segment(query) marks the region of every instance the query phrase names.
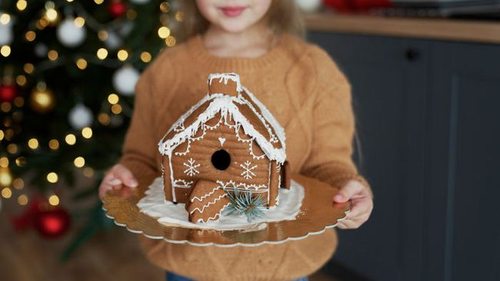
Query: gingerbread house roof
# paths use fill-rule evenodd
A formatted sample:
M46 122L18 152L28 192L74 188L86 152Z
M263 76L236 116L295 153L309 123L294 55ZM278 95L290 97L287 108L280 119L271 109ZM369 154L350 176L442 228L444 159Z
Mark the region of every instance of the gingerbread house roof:
M235 125L256 142L268 158L282 163L286 160L285 145L285 134L284 130L279 123L266 107L247 89L241 85L240 80L238 75L234 73L226 73L222 74L211 74L208 79L209 91L207 95L176 121L159 144L159 150L162 155L171 156L174 149L181 144L193 137L202 126L210 120L219 115L227 121ZM229 84L233 84L232 88L234 93L230 91L220 91L221 88L214 84L222 84L222 89Z

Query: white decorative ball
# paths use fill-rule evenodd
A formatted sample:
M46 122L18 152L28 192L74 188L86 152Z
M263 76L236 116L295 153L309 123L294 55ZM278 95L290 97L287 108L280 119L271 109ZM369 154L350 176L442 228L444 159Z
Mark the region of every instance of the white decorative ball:
M34 53L39 57L44 57L46 56L48 52L48 48L45 44L41 43L37 43L34 48Z
M122 67L115 72L113 76L113 85L116 90L121 94L125 96L132 96L135 91L135 87L140 75L139 71L129 65L127 65Z
M295 0L295 1L297 5L301 10L305 12L310 13L318 11L321 6L322 2L322 0Z
M85 27L77 25L72 17L69 17L60 24L57 29L57 36L59 40L64 46L69 47L75 47L81 44L85 40L86 36L86 31Z
M91 110L83 104L79 103L74 107L70 110L69 117L69 122L72 127L77 130L87 127L91 125L93 121L93 115Z
M145 4L150 2L150 0L130 0L132 3L137 4Z
M107 48L111 50L115 50L119 48L122 44L122 40L116 33L112 31L107 31L108 35L107 38L104 42Z
M13 32L11 26L9 25L1 25L0 23L0 45L7 45L11 44L14 38Z

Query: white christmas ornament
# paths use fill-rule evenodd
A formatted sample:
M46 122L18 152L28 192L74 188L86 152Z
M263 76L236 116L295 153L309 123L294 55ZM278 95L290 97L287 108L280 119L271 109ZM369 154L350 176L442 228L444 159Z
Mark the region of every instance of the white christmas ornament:
M309 13L318 11L321 6L322 2L321 0L295 0L296 3L299 8L303 11Z
M86 31L85 27L77 25L73 17L68 17L58 26L57 31L57 36L59 40L64 46L69 47L75 47L81 44L84 40L86 36Z
M3 25L0 25L0 45L8 45L12 43L13 39L13 33L11 27Z
M113 85L116 90L121 94L125 96L132 96L135 91L135 86L139 78L140 74L136 69L131 66L127 65L122 67L115 72L113 76Z
M11 44L14 38L12 27L14 21L10 15L3 13L0 12L0 45L7 45Z
M48 52L48 48L45 44L41 43L37 43L34 48L34 53L39 57L44 57L46 56Z
M112 31L108 31L107 33L108 35L104 42L107 48L111 50L115 50L121 46L122 45L122 41L120 37L114 32Z
M145 4L150 2L150 0L130 0L132 3L137 4Z
M90 126L93 120L93 118L92 111L84 105L80 103L71 109L71 110L69 114L69 122L72 127L77 130Z

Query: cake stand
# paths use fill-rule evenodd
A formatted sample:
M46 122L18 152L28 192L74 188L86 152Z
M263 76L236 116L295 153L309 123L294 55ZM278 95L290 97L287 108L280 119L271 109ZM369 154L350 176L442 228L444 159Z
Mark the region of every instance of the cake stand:
M125 227L129 232L140 233L151 239L164 240L169 243L182 244L188 244L198 246L216 246L223 247L246 246L259 246L265 244L278 244L293 240L302 240L309 236L323 233L326 229L335 227L338 221L344 219L350 208L350 203L333 203L332 198L338 189L314 179L299 175L293 175L292 178L304 187L305 194L300 212L295 220L272 222L267 223L267 227L257 231L244 231L240 230L222 231L202 229L193 229L176 226L168 226L161 224L154 218L140 212L137 203L144 195L145 188L139 188L135 193L126 197L122 196L116 191L109 192L103 199L103 207L108 217L114 220L115 224Z

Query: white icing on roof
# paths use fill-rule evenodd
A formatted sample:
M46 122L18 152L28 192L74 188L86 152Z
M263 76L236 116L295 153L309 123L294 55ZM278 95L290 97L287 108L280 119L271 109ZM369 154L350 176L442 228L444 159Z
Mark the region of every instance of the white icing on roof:
M250 97L251 103L239 93L237 97L216 93L206 96L180 117L168 131L167 135L173 131L176 133L172 138L168 139L163 138L158 145L160 154L171 157L173 150L179 145L194 136L200 127L219 113L225 118L231 118L237 125L242 127L245 134L253 138L264 152L268 159L277 161L283 163L286 159L285 132L279 123L265 106L249 91L241 85L238 74L231 73L227 74L213 74L209 75L208 83L211 83L215 79L225 83L229 80L236 81L238 93L244 91ZM272 139L269 139L262 135L239 110L237 105L247 105L265 126L270 125L273 130L268 129ZM184 121L196 110L205 103L209 103L207 109L197 116L196 120L184 128ZM281 147L274 147L273 142L279 142ZM259 109L255 108L251 102L253 102Z
M226 86L228 82L230 80L231 80L235 82L237 86L236 90L237 90L238 93L243 91L241 84L239 75L235 73L213 73L208 76L208 84L211 85L213 81L217 79L221 84L223 82Z

